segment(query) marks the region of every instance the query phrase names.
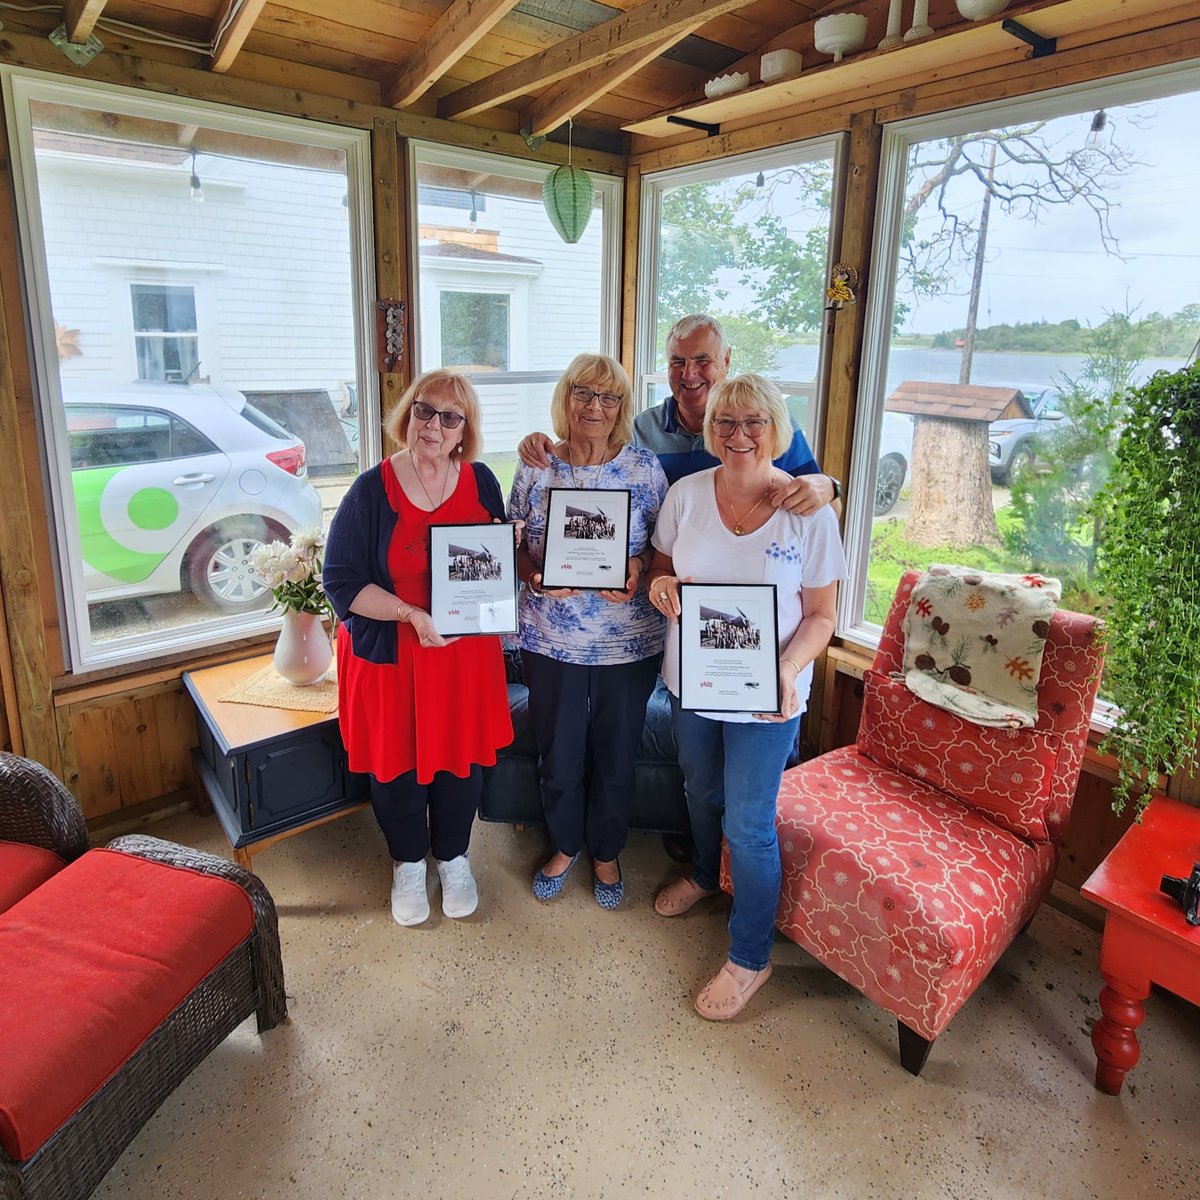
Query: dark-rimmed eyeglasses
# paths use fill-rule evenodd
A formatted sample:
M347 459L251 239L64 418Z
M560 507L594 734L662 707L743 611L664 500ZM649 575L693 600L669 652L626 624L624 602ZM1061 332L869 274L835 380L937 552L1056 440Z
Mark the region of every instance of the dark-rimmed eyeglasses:
M452 410L437 410L423 401L414 401L412 405L412 413L418 421L425 423L436 417L444 429L451 430L457 429L466 419L463 415Z
M741 420L736 420L729 418L718 418L712 421L713 430L720 439L725 440L730 439L739 428L751 439L757 440L763 437L766 431L773 423L772 418L754 417Z
M622 396L609 392L599 392L585 386L573 385L570 390L571 399L582 405L589 405L593 399L597 400L604 409L614 409L622 403Z

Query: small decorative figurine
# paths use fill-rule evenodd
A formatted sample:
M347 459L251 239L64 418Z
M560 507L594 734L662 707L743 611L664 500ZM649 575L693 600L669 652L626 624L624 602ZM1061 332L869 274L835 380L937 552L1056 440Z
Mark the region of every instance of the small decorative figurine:
M848 303L856 303L856 292L860 278L856 269L844 263L838 263L831 270L831 285L826 289L826 295L829 302L825 308L840 311Z
M1189 878L1174 877L1167 875L1162 876L1160 890L1177 901L1183 907L1186 923L1192 926L1200 926L1200 863L1195 863Z

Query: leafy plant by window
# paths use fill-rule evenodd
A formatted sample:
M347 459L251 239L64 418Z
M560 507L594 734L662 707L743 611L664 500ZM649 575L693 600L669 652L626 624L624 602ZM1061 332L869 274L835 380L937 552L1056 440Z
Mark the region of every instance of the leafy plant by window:
M1159 774L1195 773L1200 727L1200 366L1193 366L1173 373L1161 372L1129 394L1130 406L1117 448L1112 477L1103 495L1105 533L1100 557L1108 594L1106 673L1109 693L1122 711L1105 745L1119 761L1119 779L1112 802L1118 813L1131 797L1141 811Z

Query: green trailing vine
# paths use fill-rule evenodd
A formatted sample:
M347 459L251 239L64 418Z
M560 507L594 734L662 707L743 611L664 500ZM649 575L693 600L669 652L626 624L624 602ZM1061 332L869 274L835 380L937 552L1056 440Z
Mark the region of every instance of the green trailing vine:
M1129 412L1119 440L1113 474L1100 498L1104 520L1101 554L1108 605L1106 621L1106 683L1121 715L1102 747L1116 755L1120 778L1113 794L1113 808L1119 813L1130 798L1141 813L1159 774L1196 773L1197 739L1200 734L1200 364L1173 373L1161 372L1129 394Z

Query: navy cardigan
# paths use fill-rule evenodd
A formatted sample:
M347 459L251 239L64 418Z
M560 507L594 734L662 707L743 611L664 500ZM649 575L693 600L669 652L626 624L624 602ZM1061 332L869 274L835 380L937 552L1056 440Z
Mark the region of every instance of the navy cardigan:
M336 614L348 630L355 656L374 663L395 663L397 650L397 623L393 620L381 621L350 613L350 605L367 584L373 583L394 594L393 582L388 571L388 551L398 518L387 499L380 465L359 475L340 503L329 530L322 575L324 589ZM506 519L504 500L497 478L483 463L466 463L462 468L473 470L481 503L487 512L502 521Z

